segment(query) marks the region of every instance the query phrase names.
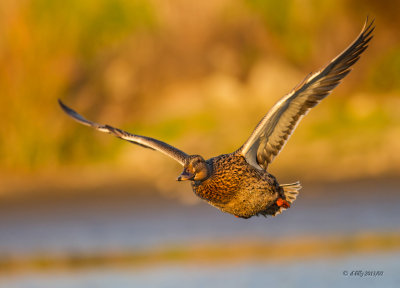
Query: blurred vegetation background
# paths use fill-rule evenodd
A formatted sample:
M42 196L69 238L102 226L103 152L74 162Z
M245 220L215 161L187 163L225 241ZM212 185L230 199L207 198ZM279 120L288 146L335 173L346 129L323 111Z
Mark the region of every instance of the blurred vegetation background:
M125 180L157 186L161 190L169 192L184 189L187 193L187 186L176 184L174 180L181 167L163 155L91 130L72 121L63 114L57 103L58 97L91 120L116 126L134 133L161 139L191 154L201 154L206 158L233 151L244 142L260 119L277 100L288 92L310 72L320 69L344 49L358 34L367 15L376 20L375 37L354 70L335 91L304 119L285 148L271 167L271 171L283 182L304 179L316 181L354 178L400 176L400 60L399 13L400 1L292 0L191 1L131 0L97 0L77 1L30 0L22 1L2 0L0 4L0 111L3 123L0 127L0 164L2 192L10 191L19 186L55 183L73 185Z

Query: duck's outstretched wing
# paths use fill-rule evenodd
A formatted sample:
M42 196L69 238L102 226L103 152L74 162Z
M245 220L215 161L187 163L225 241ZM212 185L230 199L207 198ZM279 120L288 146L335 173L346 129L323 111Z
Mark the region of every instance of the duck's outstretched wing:
M368 47L368 43L371 39L374 28L373 21L369 22L367 19L361 32L351 45L335 58L323 69L313 74L308 75L301 83L288 94L279 100L258 124L248 140L245 143L237 152L242 154L246 159L248 163L259 169L266 169L280 151L291 135L301 119L310 109L316 105L330 93L351 70L351 66L359 59L364 50Z
M99 131L111 134L117 137L128 141L146 148L159 151L170 157L178 162L183 166L185 162L188 157L188 155L182 151L168 144L153 138L132 134L114 127L107 125L103 125L90 121L86 119L75 111L67 106L60 100L58 100L59 103L64 112L78 122L84 125L92 127Z

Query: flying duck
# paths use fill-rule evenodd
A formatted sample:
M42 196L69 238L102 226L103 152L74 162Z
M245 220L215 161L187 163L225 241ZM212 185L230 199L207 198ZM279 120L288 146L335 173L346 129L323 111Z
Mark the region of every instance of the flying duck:
M374 29L373 21L367 19L358 37L340 54L322 69L315 73L310 74L289 93L279 100L260 121L246 142L237 150L229 154L220 155L206 160L201 155L190 155L166 143L156 139L144 136L136 135L108 125L102 125L88 120L64 104L59 99L59 104L65 113L81 124L89 126L99 131L111 134L117 137L138 145L161 152L175 160L183 166L183 172L178 176L177 181L190 181L195 194L202 199L223 211L241 218L249 218L253 216L274 216L289 208L296 198L301 187L299 182L288 184L279 184L275 177L267 172L268 166L280 152L302 118L306 114L332 91L351 70L351 68L358 60L367 47Z

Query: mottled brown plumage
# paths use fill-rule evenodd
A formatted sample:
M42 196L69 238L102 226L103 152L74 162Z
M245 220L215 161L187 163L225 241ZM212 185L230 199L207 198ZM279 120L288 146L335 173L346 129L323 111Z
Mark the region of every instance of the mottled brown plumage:
M263 170L259 170L248 164L243 156L237 153L225 154L206 161L210 171L209 177L201 181L192 181L192 187L196 195L205 200L209 203L225 212L244 218L248 218L254 215L260 214L265 216L268 214L273 215L281 208L276 205L273 207L270 206L280 197L285 198L283 188L280 187L275 177Z
M80 123L94 128L99 131L108 133L137 145L159 151L179 162L184 168L177 181L189 180L196 195L223 211L242 218L247 218L257 215L277 215L290 206L296 198L301 187L299 182L288 184L279 185L275 177L267 172L268 166L282 149L303 116L329 94L351 70L352 65L357 62L372 37L373 23L367 20L362 31L352 44L321 70L308 76L293 90L278 101L259 123L249 138L237 151L205 160L199 155L189 155L166 143L149 137L137 135L106 125L101 125L86 119L59 101L61 107L67 114Z

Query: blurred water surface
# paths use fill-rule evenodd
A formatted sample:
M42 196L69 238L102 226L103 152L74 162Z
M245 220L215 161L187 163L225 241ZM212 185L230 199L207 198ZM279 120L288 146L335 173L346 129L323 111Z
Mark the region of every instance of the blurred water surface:
M48 194L44 196L2 199L0 203L0 257L34 257L42 255L94 255L108 253L129 253L133 251L151 251L158 247L183 247L201 243L244 243L248 240L269 242L289 241L311 236L319 238L323 241L339 235L356 235L364 233L375 235L400 232L399 225L400 221L398 179L386 180L368 180L332 184L307 184L292 208L274 219L256 218L244 220L225 214L202 202L195 205L184 205L176 199L169 199L150 191L131 192L132 187L115 187L115 191L93 195L87 193L77 194ZM241 259L222 261L189 262L185 261L155 263L151 265L97 265L73 269L54 268L12 271L0 273L0 287L14 288L103 287L264 287L270 286L283 287L399 287L400 252L374 251L353 254L350 249L348 254L339 254L335 257L304 257L280 260L262 260ZM384 271L384 275L377 277L345 277L342 271L373 270Z
M33 196L26 198L3 199L0 203L0 255L34 255L42 253L50 254L87 253L148 249L164 245L184 245L190 243L215 242L231 242L240 239L261 240L275 240L280 238L306 236L329 237L333 235L354 235L366 232L377 233L400 232L399 181L394 179L377 181L372 180L320 185L305 184L299 197L291 208L275 218L254 217L248 220L239 219L224 213L202 202L195 205L185 205L176 199L169 199L150 191L131 191L132 187L116 187L108 192L95 195L87 193L68 195L51 194L45 197Z
M126 287L250 287L308 287L367 287L399 287L400 281L399 267L400 263L400 253L393 254L369 255L360 255L334 259L310 260L298 262L279 262L275 263L267 262L246 262L238 264L202 265L187 265L153 267L149 269L121 268L101 268L77 271L44 273L30 273L22 275L12 275L0 278L0 287L17 288L31 288L36 287L45 288L96 287L100 288L105 287L121 288ZM375 277L345 276L344 273L355 270L367 271L365 270L383 271L383 275Z

